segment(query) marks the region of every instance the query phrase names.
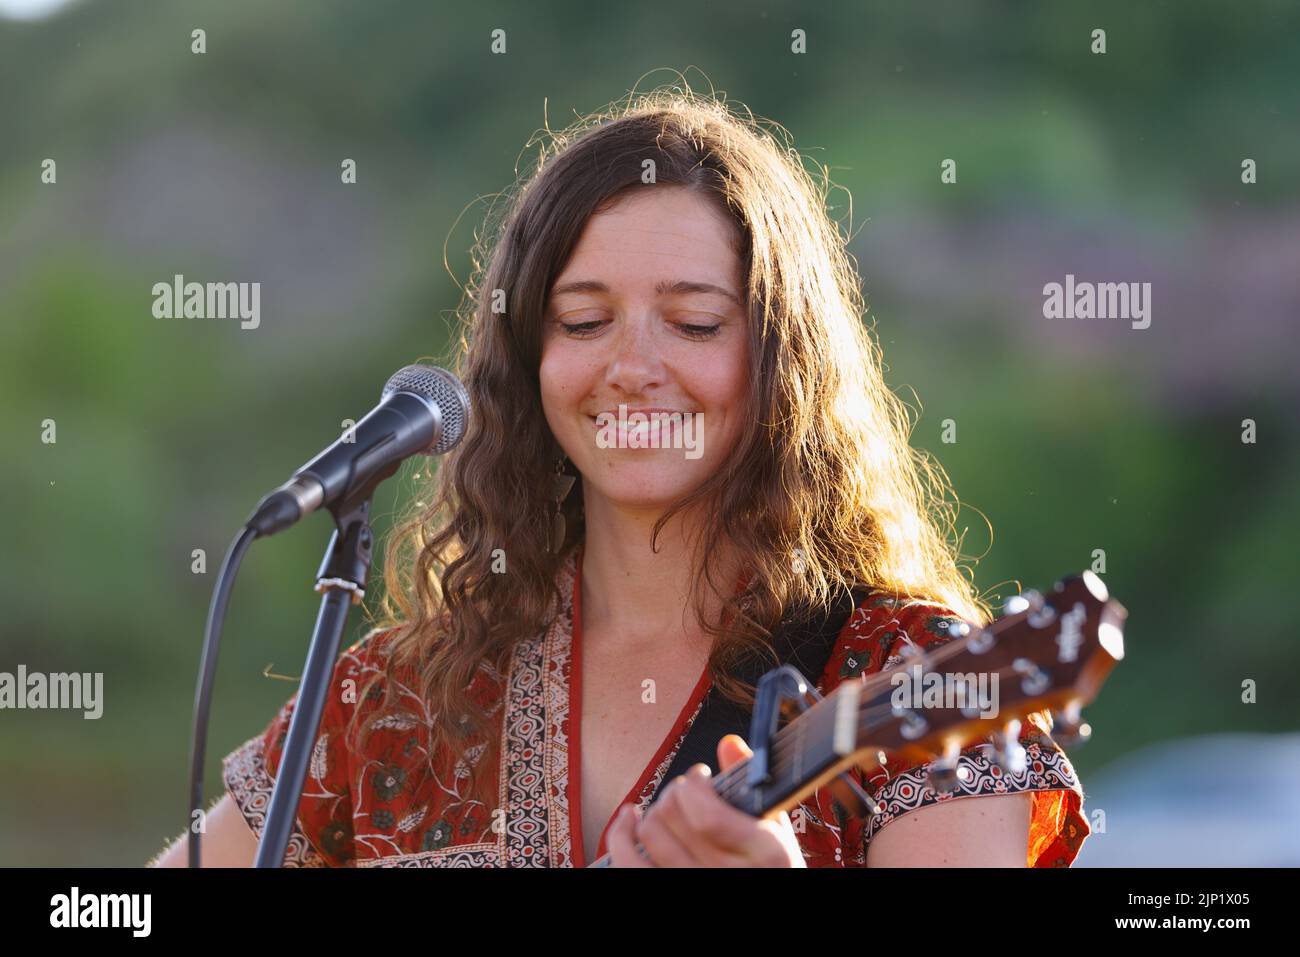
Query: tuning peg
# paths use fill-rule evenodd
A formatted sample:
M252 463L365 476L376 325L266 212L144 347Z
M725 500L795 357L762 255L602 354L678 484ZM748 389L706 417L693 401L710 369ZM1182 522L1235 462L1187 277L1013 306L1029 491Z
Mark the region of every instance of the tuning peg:
M925 734L929 727L929 722L915 711L896 706L891 706L891 715L900 721L900 733L903 738L909 741L913 741Z
M1053 624L1057 618L1057 611L1052 604L1044 602L1039 607L1032 609L1026 617L1027 623L1034 628L1044 628Z
M1003 615L1014 615L1028 610L1037 611L1043 607L1044 601L1040 592L1031 589L1020 594L1009 597L1003 604Z
M1098 602L1106 602L1109 598L1109 592L1107 587L1100 577L1090 570L1085 570L1081 576L1082 580L1089 591Z
M1021 657L1015 659L1012 664L1013 671L1022 676L1021 687L1023 693L1031 697L1041 694L1050 684L1050 676L1030 659Z
M1027 767L1027 756L1026 751L1019 741L1021 722L1017 719L1012 719L1006 723L1002 731L996 732L991 736L994 744L993 760L1006 774L1017 775L1023 773Z
M831 788L833 801L852 816L862 817L868 815L875 816L883 813L884 809L847 771L840 774ZM853 803L857 806L850 810L848 803Z
M930 763L927 775L929 785L933 790L943 793L952 793L958 789L959 780L964 780L967 775L962 773L965 769L959 768L960 742L951 739L945 746L945 752Z
M1077 699L1068 703L1062 711L1053 713L1053 727L1052 738L1063 747L1075 747L1088 741L1091 736L1091 726L1081 720L1081 702Z

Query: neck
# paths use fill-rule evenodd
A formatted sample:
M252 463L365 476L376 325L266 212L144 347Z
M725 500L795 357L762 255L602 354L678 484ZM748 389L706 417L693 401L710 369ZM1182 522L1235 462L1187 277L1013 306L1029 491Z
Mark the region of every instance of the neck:
M608 642L631 649L662 645L666 641L691 642L705 638L693 609L696 560L693 547L700 528L698 512L684 511L673 516L660 531L656 551L651 551L650 538L654 524L666 510L625 508L595 494L585 500L586 526L582 560L581 591L583 628L607 636ZM739 580L739 563L729 554L709 556L715 583L727 592L723 598L706 589L706 614L713 620Z

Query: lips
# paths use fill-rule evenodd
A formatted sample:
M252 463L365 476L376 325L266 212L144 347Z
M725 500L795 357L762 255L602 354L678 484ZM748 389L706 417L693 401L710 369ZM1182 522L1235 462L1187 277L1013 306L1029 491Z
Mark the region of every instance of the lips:
M658 413L679 414L686 415L693 414L685 410L660 407L647 407L645 408L630 408L626 409L626 415L629 416L639 413L644 414ZM594 420L599 415L607 414L618 418L618 409L614 409L588 416Z

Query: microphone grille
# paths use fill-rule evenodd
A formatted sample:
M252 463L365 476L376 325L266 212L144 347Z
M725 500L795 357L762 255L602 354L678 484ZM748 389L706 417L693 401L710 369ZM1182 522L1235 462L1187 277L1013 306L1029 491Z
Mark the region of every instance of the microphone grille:
M442 412L443 427L440 439L426 454L440 455L450 450L460 441L466 431L470 410L470 401L464 386L453 374L442 368L417 364L413 364L398 370L388 381L383 390L381 400L398 391L413 393L433 400Z

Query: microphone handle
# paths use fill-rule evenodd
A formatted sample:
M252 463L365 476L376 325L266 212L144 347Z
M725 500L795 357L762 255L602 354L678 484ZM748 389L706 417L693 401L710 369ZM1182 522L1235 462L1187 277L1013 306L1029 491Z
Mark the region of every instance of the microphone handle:
M404 460L414 454L428 453L442 437L443 415L437 403L410 392L394 392L342 437L298 470L290 481L263 498L245 524L261 537L269 536L294 524L323 505L330 507L368 497L377 485L397 471Z

